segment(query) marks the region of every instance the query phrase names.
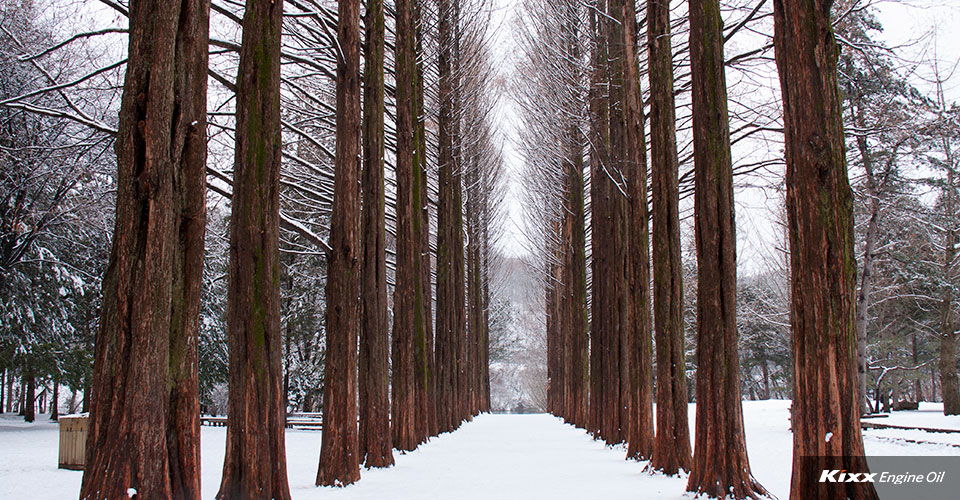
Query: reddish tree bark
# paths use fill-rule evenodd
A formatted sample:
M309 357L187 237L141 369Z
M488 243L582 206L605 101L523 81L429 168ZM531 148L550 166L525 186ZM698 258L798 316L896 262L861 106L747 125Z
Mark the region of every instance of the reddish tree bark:
M418 112L416 129L417 159L421 175L421 248L422 264L421 269L423 280L424 328L426 348L426 405L418 407L427 414L420 417L426 420L428 436L438 436L437 377L433 309L431 242L430 203L429 177L427 169L427 143L424 113ZM417 76L416 94L418 110L424 110L424 89L423 62L419 54L423 54L422 9L421 1L415 1L415 16Z
M206 82L209 0L189 0L174 4L145 0L131 4L129 50L116 147L118 163L117 215L108 269L104 277L100 329L97 335L85 469L80 498L122 498L132 486L143 498L200 498L199 409L197 390L197 339L205 221Z
M482 188L480 184L479 166L472 158L465 170L465 184L474 188L467 191L465 212L467 239L466 249L467 257L466 261L467 305L467 330L468 352L467 366L468 384L468 413L475 416L480 412L482 354L481 349L483 311L480 255L481 239L480 228Z
M429 176L427 170L427 142L425 121L423 61L422 4L420 0L411 0L413 4L413 19L415 38L414 60L415 94L415 153L414 162L415 172L419 177L420 211L418 225L415 229L420 236L419 252L421 257L420 268L422 279L419 292L422 304L422 340L416 339L417 381L417 398L418 440L424 442L430 437L438 434L436 399L436 377L433 318L432 267L430 237L431 230L429 209L430 203Z
M569 155L564 164L564 217L561 240L563 247L563 279L564 290L562 311L566 328L564 339L565 404L564 418L578 427L585 427L587 423L588 367L588 322L586 296L585 216L584 201L583 151L579 136L580 131L571 125L566 138L569 143Z
M463 236L461 179L455 146L459 133L456 111L457 100L456 93L457 84L454 65L456 54L456 35L459 13L458 0L440 0L439 7L438 97L439 101L438 131L439 155L438 174L439 194L438 205L436 338L438 427L440 432L449 432L458 427L464 417L464 378L465 317Z
M604 238L602 262L606 268L602 280L598 285L608 290L603 307L605 312L601 319L603 331L602 406L601 435L608 444L624 443L630 429L630 410L634 400L629 383L633 372L631 352L636 341L630 320L631 303L628 279L632 271L633 259L629 254L628 215L628 179L631 174L631 162L626 158L628 134L625 118L625 94L624 45L620 21L616 21L622 2L606 1L606 15L602 22L605 44L602 50L606 56L600 62L605 69L608 147L607 160L597 181L606 184L607 225L598 237Z
M396 56L397 76L397 158L396 167L397 189L397 266L394 299L393 364L393 404L392 409L394 446L403 451L412 451L420 442L417 431L417 377L416 340L423 335L422 273L421 268L420 245L422 238L419 225L420 180L419 167L416 156L416 62L413 6L411 0L399 0L396 4L397 51Z
M544 265L546 276L544 288L544 307L547 367L546 410L551 414L559 417L557 390L556 388L559 380L558 332L556 313L556 294L554 286L551 282L554 275L554 266L549 262L552 254L548 253Z
M603 376L606 325L607 320L610 316L608 309L608 298L614 291L606 283L609 267L607 263L609 242L604 239L610 233L608 218L609 183L605 180L607 175L604 166L608 160L609 129L608 110L603 95L606 78L606 51L605 38L601 35L599 15L605 10L605 1L593 0L588 11L590 36L592 40L591 68L588 101L590 120L589 142L590 146L591 213L592 285L590 339L590 383L588 429L596 438L604 437L604 414L603 397L606 385Z
M765 489L751 476L745 443L740 390L736 314L736 246L734 216L732 172L724 65L722 23L718 0L692 0L690 4L690 38L692 74L695 181L695 228L698 268L697 319L697 372L696 441L687 490L715 497L747 498L765 495Z
M483 404L484 350L484 333L485 327L483 285L483 247L485 243L483 232L485 213L485 202L488 188L485 182L486 166L482 164L482 142L474 142L465 151L464 185L468 186L465 210L467 241L466 249L467 257L467 280L468 326L467 330L468 348L467 368L468 378L468 416L478 415L482 410Z
M414 243L415 252L412 257L414 275L411 279L415 288L413 309L414 317L413 344L415 419L414 437L417 444L427 441L429 434L429 417L430 409L429 393L430 371L428 356L432 354L428 348L427 309L425 302L424 264L429 266L429 246L423 247L424 233L430 229L424 229L423 210L419 205L424 199L423 192L427 189L420 159L419 133L415 124L414 147L414 155L412 165L413 196L411 200L411 207L413 222L411 238ZM414 80L412 102L417 105L416 65L414 61L411 70ZM414 118L421 114L418 107L414 107ZM418 59L418 53L414 51L414 60Z
M225 459L218 499L290 498L286 472L284 432L285 426L279 293L279 183L281 163L280 100L280 50L282 22L282 3L269 0L248 0L245 9L240 63L237 80L237 131L231 219L227 325L230 357L228 423Z
M619 116L614 117L623 133L617 163L626 179L628 197L623 231L626 239L624 293L628 309L622 320L621 330L626 339L621 346L624 353L626 377L620 381L627 389L628 411L622 425L628 445L628 458L647 459L652 453L654 436L653 419L653 377L650 301L650 258L647 198L647 175L643 104L639 76L639 57L637 51L637 34L634 29L623 28L637 26L635 0L618 0L611 3L613 16L616 21L612 29L615 42L611 43L611 63L618 66L615 74L621 82L619 88L614 83L610 98L619 100Z
M361 113L359 0L343 0L338 3L337 41L339 48L337 69L336 136L334 199L331 220L331 248L328 261L326 328L327 342L324 395L324 420L320 459L316 485L342 486L351 484L360 479L357 417L357 357L360 305L359 301L360 285L359 267L360 251L360 159Z
M587 427L589 382L588 363L589 324L587 305L584 184L584 145L579 123L571 119L566 127L564 139L566 152L563 164L563 197L564 214L561 237L563 255L564 321L567 326L564 341L566 345L564 362L565 378L565 403L564 416L567 421L579 427ZM579 72L581 25L579 6L572 4L564 4L561 28L561 40L569 55L569 60L565 61L567 69L572 74ZM490 243L484 238L485 246Z
M469 417L468 407L468 378L469 350L467 342L465 249L464 236L462 159L463 159L461 120L463 109L463 100L461 82L462 67L460 58L462 33L460 0L450 0L451 13L452 47L451 73L452 87L449 128L453 147L452 154L450 192L452 196L449 203L453 265L453 338L455 342L456 390L456 428Z
M549 222L549 227L546 233L552 239L545 244L551 249L547 254L545 265L546 273L545 292L546 322L548 377L547 397L548 411L557 416L563 417L563 388L564 384L563 347L564 340L563 333L564 314L562 308L560 280L561 270L558 260L560 249L557 245L556 236L560 222L556 220Z
M649 55L648 74L650 89L651 157L653 212L653 293L657 378L656 410L657 430L650 467L670 475L677 474L680 469L689 471L692 459L690 446L684 348L682 271L679 211L678 161L676 143L672 52L671 47L669 2L665 0L647 0L647 28Z
M786 154L786 200L791 262L791 323L794 357L794 392L791 422L794 438L794 452L790 499L815 498L824 499L878 499L873 483L820 483L817 479L823 469L841 469L857 473L868 472L860 429L856 366L856 338L854 308L856 269L853 240L853 195L848 181L837 75L838 51L832 31L829 0L807 0L788 2L774 1L775 51L783 98Z
M363 257L360 265L362 273L361 296L361 319L359 365L359 457L367 467L388 467L394 464L390 424L389 377L390 350L385 251L386 247L384 181L384 44L385 24L382 0L368 0L365 14L364 89L362 133L363 167L362 195Z

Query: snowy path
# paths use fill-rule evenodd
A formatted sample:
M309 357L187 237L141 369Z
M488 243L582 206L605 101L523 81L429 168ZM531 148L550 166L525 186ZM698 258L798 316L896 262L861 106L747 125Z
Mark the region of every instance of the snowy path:
M549 415L482 415L453 433L435 438L412 454L396 455L397 466L380 470L363 470L360 482L345 488L318 488L314 486L321 436L318 431L288 430L286 436L289 482L294 499L373 500L445 500L632 499L689 500L684 494L685 479L644 473L644 463L624 460L625 449L606 447L580 431ZM58 426L41 418L35 424L25 424L13 414L0 416L0 499L53 499L76 498L82 473L57 469ZM748 452L754 476L778 498L788 498L792 440L787 421L788 401L743 402ZM910 444L899 439L915 437L905 431L864 431L867 455L959 455L960 449L939 444ZM213 499L219 486L224 449L225 428L202 428L203 497ZM923 439L937 443L953 443L959 435L923 433ZM931 415L922 418L943 422L948 419ZM690 405L690 421L693 425L694 405Z
M544 499L602 499L609 500L647 498L677 498L686 483L681 479L644 475L642 463L624 461L624 450L607 448L587 436L583 431L563 424L556 418L546 415L482 415L452 434L442 436L416 452L397 458L396 468L386 470L364 471L362 479L356 485L337 491L304 490L291 479L295 497L342 499Z

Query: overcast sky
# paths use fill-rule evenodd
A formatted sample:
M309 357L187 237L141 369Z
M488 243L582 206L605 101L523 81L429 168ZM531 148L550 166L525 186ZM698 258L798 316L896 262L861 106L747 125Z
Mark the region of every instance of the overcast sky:
M932 74L930 62L936 54L942 73L954 67L960 59L960 15L960 0L904 0L900 1L876 1L877 14L884 28L881 38L907 60L919 62L924 59L928 63L917 68L913 83L922 90L930 92L932 88L928 81ZM516 110L509 96L502 97L500 114L500 130L505 139L504 152L511 188L504 205L508 213L504 237L501 242L502 249L508 253L524 254L526 244L523 239L524 220L519 180L523 171L521 158L512 142L516 136ZM738 192L737 208L738 232L738 264L751 268L774 237L770 194L752 190ZM517 45L512 40L513 19L520 6L520 0L494 0L497 7L493 15L495 48L499 53L501 75L509 80ZM960 101L960 70L957 70L946 89L948 100Z

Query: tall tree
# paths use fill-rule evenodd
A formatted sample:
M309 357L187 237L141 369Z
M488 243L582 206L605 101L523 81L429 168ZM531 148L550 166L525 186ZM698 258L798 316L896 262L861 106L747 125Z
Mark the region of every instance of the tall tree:
M438 434L436 346L434 331L433 308L431 243L430 202L429 176L427 166L427 141L425 107L425 87L423 58L419 56L423 51L423 3L415 0L414 20L416 39L416 94L417 104L415 141L416 145L416 159L421 175L421 249L422 263L421 267L422 279L424 330L426 350L425 404L418 404L418 410L427 413L420 417L426 421L427 436L434 436Z
M885 211L880 210L894 202L894 198L904 195L898 169L898 151L916 135L907 122L916 118L916 91L899 75L893 52L874 36L882 28L871 9L856 9L853 0L842 0L831 5L835 12L846 12L833 24L837 35L855 50L842 50L838 60L838 79L844 112L845 134L849 142L848 168L860 168L863 174L860 186L853 186L855 202L859 200L866 210L862 217L866 223L861 235L862 255L860 259L856 305L858 401L864 411L871 411L866 388L869 369L867 353L868 333L872 317L876 316L874 295L882 294L882 265L887 258L881 250Z
M460 0L450 0L452 37L451 42L451 70L450 77L452 85L449 128L452 144L452 161L448 166L451 176L449 186L450 202L448 206L451 216L449 220L450 239L453 262L453 313L452 318L456 374L456 428L467 418L469 347L467 341L465 251L464 233L463 198L463 137L462 120L464 99L462 77L464 69L462 50L463 32L463 24L461 19L462 7Z
M413 223L411 238L415 252L411 256L413 263L414 306L413 353L414 373L415 439L417 443L425 442L430 436L430 418L432 402L429 387L431 382L432 334L428 327L429 319L427 306L430 272L429 223L428 209L429 205L428 182L425 170L425 140L421 138L425 131L421 126L422 106L420 94L421 82L417 62L420 58L419 44L415 43L411 52L410 73L412 84L410 90L413 114L411 118L413 135L412 182L411 214ZM415 5L413 14L414 32L413 41L417 43L419 27L418 7ZM418 0L411 0L418 5Z
M36 418L37 401L36 388L37 382L32 363L29 359L24 364L21 384L24 390L23 403L21 406L21 411L25 422L30 423L34 422Z
M564 340L561 333L564 321L560 296L562 291L560 285L560 270L559 259L560 249L557 236L559 222L555 217L548 221L548 228L544 234L548 238L544 246L550 250L544 252L545 262L545 300L547 375L547 409L553 414L563 417L564 382L563 349Z
M601 16L605 9L605 0L593 0L588 11L591 48L588 99L590 159L590 170L592 277L589 374L590 384L588 429L595 437L602 438L606 437L604 394L606 387L603 376L604 354L609 320L612 316L608 308L609 297L615 292L611 287L600 284L606 282L610 267L607 263L610 243L607 239L609 233L608 212L609 184L605 167L607 162L609 137L608 109L603 99L603 87L606 80L606 46L604 38L601 34Z
M934 111L936 117L927 132L939 154L929 156L928 161L939 170L946 170L940 200L944 214L943 229L943 269L941 298L940 343L940 356L938 364L940 382L945 415L960 415L960 380L957 373L957 314L954 308L954 285L957 274L957 256L958 230L956 218L957 208L957 175L958 161L953 148L953 142L957 137L958 112L955 103L951 114L944 93L944 78L938 65L934 65L934 80L936 87L936 97Z
M950 221L944 231L944 250L943 263L944 283L941 295L940 354L938 362L939 375L945 415L955 415L960 414L960 385L957 372L957 350L956 313L954 309L953 282L956 272L956 260L957 230L954 222ZM948 214L956 214L956 175L952 168L947 171L945 191L943 197L944 211Z
M475 140L464 154L464 184L472 188L466 191L465 210L465 222L467 238L466 247L467 336L468 350L467 366L468 388L468 401L467 408L470 415L479 414L480 404L481 374L482 353L481 346L483 319L481 253L481 203L482 191L480 183L481 168L480 160L482 142ZM467 120L467 128L474 128L473 132L478 132L481 124Z
M944 230L943 277L944 283L941 295L940 352L938 365L944 411L944 415L960 415L960 384L957 372L957 317L954 307L953 281L956 274L957 242L957 230L954 222L949 221ZM943 196L944 212L948 214L956 214L956 174L950 168L947 172Z
M438 180L439 188L438 207L436 343L438 426L440 432L449 432L458 427L463 418L463 352L465 328L464 267L462 223L462 199L461 180L455 145L458 134L455 90L457 86L455 71L457 28L459 21L459 0L441 0L438 5L439 12L438 96L439 103L438 124Z
M397 267L394 306L392 420L394 445L401 451L412 451L420 442L417 431L417 390L418 352L417 340L423 338L424 323L421 267L422 263L420 244L422 240L419 223L421 212L419 205L421 199L419 163L416 157L416 122L417 112L414 7L412 0L399 0L396 4L396 19L397 154L396 167L397 189Z
M197 390L197 342L205 218L206 85L209 0L186 0L178 3L144 0L130 4L129 49L117 137L117 212L109 264L104 280L100 327L96 342L91 411L86 460L80 498L121 498L131 487L148 498L200 498L199 413Z
M565 417L575 425L586 428L588 407L588 366L589 323L587 305L587 298L584 184L584 147L579 121L570 118L565 134L567 152L564 161L564 219L562 233L565 269L563 280L566 289L564 310L568 326L568 333L565 365L567 390ZM580 11L577 3L568 2L563 5L563 21L562 30L568 55L566 59L567 71L576 76L579 84L581 51L580 44ZM584 97L577 92L572 101ZM582 103L573 102L574 107Z
M490 227L495 223L491 214L495 211L492 207L493 201L489 195L485 201L484 211L486 215L483 230L483 239L484 243L482 255L482 263L484 275L482 293L483 299L483 340L482 381L483 385L481 410L489 412L492 408L491 402L490 365L490 303L490 278L491 260L490 256L492 243ZM586 358L586 327L584 326L582 342L584 346L583 357L585 364ZM586 305L584 301L582 313L586 316ZM585 299L585 292L586 282L584 277L583 285ZM584 404L586 400L586 392L584 392ZM585 389L586 383L585 376L583 382ZM583 368L585 375L586 364ZM585 423L585 412L583 421Z
M794 451L791 498L854 499L877 499L873 483L816 483L817 471L836 468L858 473L868 472L859 423L856 378L856 339L854 309L856 266L853 248L853 195L848 180L837 77L837 50L830 17L831 0L809 0L789 2L774 0L775 51L783 98L786 154L786 202L790 249L791 281L791 323L794 357L794 394L791 421L794 437Z
M241 53L236 87L237 101L235 164L230 231L230 253L227 316L229 352L229 387L228 424L223 474L218 499L228 500L265 496L281 499L290 499L286 468L284 433L285 426L279 292L279 187L282 141L280 127L280 55L283 2L271 0L247 0L244 14Z
M361 226L360 157L361 127L360 4L360 0L343 0L338 3L336 97L336 137L334 195L330 234L331 238L326 293L326 325L327 345L324 387L324 422L320 458L316 484L326 486L351 484L360 478L359 466L357 390L358 334L360 324L360 236Z
M628 413L622 423L628 446L628 458L648 459L652 453L654 436L653 417L653 377L650 301L650 259L647 193L647 170L643 102L640 85L637 31L626 27L637 26L635 0L616 0L610 2L613 17L616 21L611 28L614 38L611 43L611 64L615 66L610 93L611 103L611 129L619 128L621 136L617 152L617 163L620 172L626 179L628 197L623 230L626 239L624 293L627 310L621 321L621 334L627 339L620 344L626 361L620 369L627 377L620 382L627 390Z
M691 459L687 406L687 389L684 341L682 269L679 212L678 157L676 142L676 121L669 2L665 0L647 0L648 77L650 88L650 104L653 240L653 297L657 374L656 415L657 427L651 467L671 476L681 469L690 471Z
M50 417L48 418L52 421L57 421L59 417L59 386L60 388L59 380L55 374L52 381L53 385L49 409Z
M384 48L385 24L383 0L368 0L364 19L365 31L362 139L363 166L362 179L363 190L362 213L363 248L361 293L361 319L359 363L359 442L360 458L367 467L387 467L394 464L390 426L389 374L390 351L386 272L385 194L384 189Z
M695 197L695 230L698 272L697 309L697 380L696 433L693 460L687 490L714 497L748 498L765 494L765 490L751 475L745 444L740 389L736 308L736 253L731 152L724 63L722 22L719 2L715 0L691 0L689 4L690 16L690 43L692 78Z

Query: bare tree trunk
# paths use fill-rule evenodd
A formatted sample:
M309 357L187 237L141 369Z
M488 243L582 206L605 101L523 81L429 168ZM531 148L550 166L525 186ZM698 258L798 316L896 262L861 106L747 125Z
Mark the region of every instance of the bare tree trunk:
M22 408L22 413L25 422L29 423L34 422L36 415L36 381L30 361L27 361L22 378L22 385L24 388L24 398Z
M209 0L190 0L174 3L145 0L131 4L129 47L116 148L118 164L117 216L108 268L104 277L100 329L97 334L93 378L90 390L90 421L81 498L120 498L132 487L144 498L200 498L199 407L197 389L197 342L205 217L206 87Z
M650 112L651 132L651 161L653 201L653 267L654 279L653 292L657 377L657 430L651 462L651 467L668 475L676 475L681 469L689 471L691 466L691 455L688 420L687 387L684 343L682 265L679 213L678 159L676 146L675 113L669 1L664 0L647 0L647 30L649 53Z
M9 413L13 411L13 386L14 382L13 369L9 367L6 371L7 379L7 402L6 406L0 405L0 410L3 410Z
M590 340L590 385L588 430L597 438L606 438L608 426L605 422L604 396L608 389L604 376L610 313L609 302L614 292L606 283L609 275L609 243L606 239L610 233L609 211L610 183L606 176L606 168L609 162L609 129L608 108L603 96L607 75L606 62L607 58L605 38L602 34L600 17L606 9L605 0L592 0L588 9L589 23L589 35L592 41L590 84L588 95L588 104L590 120L589 142L590 146L591 215L592 281Z
M551 231L553 252L550 258L550 276L552 308L555 361L555 377L551 381L551 387L554 391L554 402L556 414L562 418L566 418L566 405L565 394L567 376L565 360L566 354L567 327L564 294L563 273L562 250L559 235L561 228L560 220L556 219L552 223Z
M326 294L327 308L326 317L327 348L323 405L324 413L323 435L316 484L327 486L346 486L360 479L357 427L357 356L360 307L360 278L359 273L361 196L359 183L360 165L361 110L359 0L343 0L338 3L338 17L337 38L339 53L337 69L336 138L334 200L331 218L331 250L329 255Z
M385 23L383 0L368 0L364 20L365 32L362 140L363 161L362 204L363 258L360 265L362 274L361 295L361 319L359 365L359 441L360 458L367 467L388 467L394 464L390 424L389 377L390 348L386 272L386 253L384 170L384 50Z
M466 262L467 266L466 280L467 286L467 329L468 351L467 365L468 381L468 414L475 415L479 413L480 399L481 375L480 371L482 359L480 348L482 332L482 311L480 253L481 240L480 229L480 203L481 191L479 166L474 159L465 169L465 185L474 187L466 192L465 222L468 237L466 247L467 258Z
M736 314L736 248L732 170L723 51L722 21L718 0L695 0L690 2L690 38L692 75L695 182L695 229L698 267L697 316L697 332L696 441L687 490L715 497L748 498L766 494L764 488L752 477L746 450L741 402Z
M438 205L437 266L437 303L435 337L435 353L437 372L437 401L438 429L440 433L452 431L455 427L455 417L456 381L453 332L454 326L454 287L452 217L452 193L453 148L450 127L452 108L451 48L452 44L451 7L449 0L441 0L438 4L438 32L439 42L438 65L438 99L439 103L438 130Z
M436 347L433 312L432 269L430 234L431 234L429 177L427 169L427 143L425 123L425 114L419 111L424 109L424 86L423 63L419 55L416 59L416 96L417 100L416 141L417 149L416 156L421 176L421 247L422 262L421 266L425 341L426 345L426 406L420 409L426 411L426 415L420 415L427 421L427 436L438 436L437 382ZM420 1L415 1L416 54L423 54L422 13L422 6Z
M425 224L425 211L429 204L427 179L425 171L424 142L420 135L426 132L420 128L419 117L423 114L420 101L420 78L417 64L420 52L417 46L417 34L419 19L418 9L415 5L413 15L414 30L412 44L413 51L410 63L411 99L413 106L412 124L413 128L413 158L412 165L413 196L411 203L413 224L411 239L414 243L415 251L412 256L415 276L411 278L414 282L414 321L413 344L415 414L415 438L417 443L425 442L430 437L430 412L431 402L429 386L431 378L430 363L432 338L427 326L430 321L428 314L429 309L426 303L429 285L429 226Z
M601 185L600 215L602 224L592 230L600 248L600 254L594 257L598 259L599 277L594 276L594 291L601 291L599 323L600 364L600 435L607 444L623 443L628 431L629 407L632 399L629 384L631 370L629 354L633 340L633 330L627 328L629 307L626 281L628 272L626 225L627 213L626 187L620 170L625 138L622 123L622 101L613 95L623 87L622 67L612 61L618 60L622 51L622 42L616 37L615 6L614 2L601 2L605 16L597 18L597 40L594 56L600 95L594 118L598 121L597 149L600 154L595 177L591 181ZM603 93L608 93L608 99L603 99Z
M489 195L485 201L484 211L486 215L483 230L483 288L482 292L483 298L483 353L482 376L483 386L482 411L491 412L490 372L489 374L490 356L489 328L490 296L489 287L490 265L490 259L489 255L491 242L489 236L490 216ZM586 326L584 322L583 342L586 342ZM583 357L586 358L586 351L584 346Z
M922 372L918 370L913 381L914 397L914 401L918 403L924 401L922 389L921 376ZM920 367L919 357L919 353L917 341L917 335L913 334L911 337L912 351L912 358L914 366Z
M218 499L229 500L268 496L279 499L289 499L284 439L285 417L285 396L282 392L282 333L280 328L279 265L279 183L281 163L280 100L280 52L282 21L282 3L271 0L247 0L244 16L242 43L237 81L237 129L231 224L227 322L230 357L228 419L225 460Z
M59 380L55 378L53 381L53 390L51 398L50 407L50 421L57 421L59 417Z
M931 396L930 400L934 402L938 401L937 380L937 370L938 368L931 364L930 370L931 372Z
M830 1L808 0L787 2L774 0L776 59L781 83L784 108L786 159L786 202L791 261L791 324L794 358L794 389L791 422L794 438L794 456L791 489L791 499L877 499L873 483L818 483L818 477L823 469L841 469L856 473L868 472L859 424L860 410L856 374L856 342L854 296L856 292L856 265L853 247L853 193L848 182L837 76L837 54L830 17Z
M547 351L547 411L556 416L561 416L562 411L560 403L561 397L562 373L562 362L560 352L560 323L557 287L554 281L557 273L557 267L553 260L557 250L553 249L546 253L547 257L545 264L546 271L545 292L546 335ZM551 223L551 227L546 234L552 234L556 227L555 223ZM547 243L549 249L553 247L552 241Z
M421 198L420 188L421 178L416 156L416 63L413 6L410 0L399 0L396 5L397 53L397 161L396 166L397 190L397 274L394 301L395 318L393 340L393 404L392 408L394 445L398 450L411 451L416 448L420 441L417 430L417 394L418 376L417 340L423 336L422 263L420 244L422 236L419 220L421 212L419 205Z
M568 142L568 151L564 167L565 216L563 230L564 258L565 268L564 273L565 297L564 312L567 325L565 376L567 390L565 418L578 427L586 427L587 423L589 381L588 366L588 324L586 282L585 214L584 198L583 146L578 125L574 122L568 128L565 138ZM571 59L578 59L578 46L575 20L571 18L566 29L572 51ZM573 11L567 14L572 18L578 13L569 7Z
M411 0L413 4L413 27L414 31L413 68L415 106L414 121L415 126L414 143L415 148L414 167L418 182L417 188L420 198L414 202L419 204L417 224L415 228L419 238L419 268L421 279L418 291L420 305L415 309L423 315L417 322L418 328L415 343L417 411L417 437L419 442L424 442L430 437L438 434L436 402L436 377L432 305L431 272L430 220L429 209L430 204L429 179L427 168L427 145L424 106L424 89L423 62L420 56L423 52L422 15L422 4L420 0Z
M83 391L81 408L81 412L85 413L89 412L89 405L91 390L91 383L85 383Z
M865 239L859 290L857 294L856 309L857 371L858 404L861 408L861 413L865 409L869 413L869 404L866 387L868 370L866 350L867 342L867 323L874 278L874 271L875 249L878 237L878 231L880 212L879 190L873 166L873 158L864 135L860 134L856 138L856 144L861 156L866 176L866 193L869 200L869 215ZM862 127L866 126L859 100L854 101L857 124Z
M763 390L762 399L766 400L770 398L769 372L768 363L767 359L763 359L761 363L761 368L763 380Z
M625 351L627 377L620 382L627 387L629 410L622 425L628 445L627 458L646 460L652 455L654 437L653 416L653 381L650 297L650 257L647 194L647 170L643 104L640 85L636 30L623 28L637 26L635 0L617 0L611 2L613 16L616 21L612 28L614 36L610 46L612 64L617 66L616 74L621 83L617 87L615 78L611 91L611 99L619 100L619 116L612 116L622 131L622 143L618 155L619 170L626 179L628 198L624 223L626 275L624 292L628 309L621 321L621 330L628 340L620 347Z
M953 302L953 285L956 261L957 230L953 226L952 221L948 221L945 233L944 250L944 282L942 296L939 369L940 371L941 389L945 415L955 415L960 414L960 383L958 383L957 364L957 325ZM954 214L956 210L954 179L954 171L948 168L945 213Z
M21 373L20 387L18 392L17 407L18 416L23 416L25 404L24 403L26 392L26 383L24 379L24 375L25 374Z
M459 135L456 92L455 59L457 55L456 42L459 13L458 0L440 0L439 5L439 54L438 58L439 100L438 132L439 152L438 178L439 184L437 262L437 318L436 337L437 351L439 426L440 432L448 432L457 428L464 417L463 407L465 378L462 374L464 366L465 329L464 266L462 224L462 192L456 145Z

